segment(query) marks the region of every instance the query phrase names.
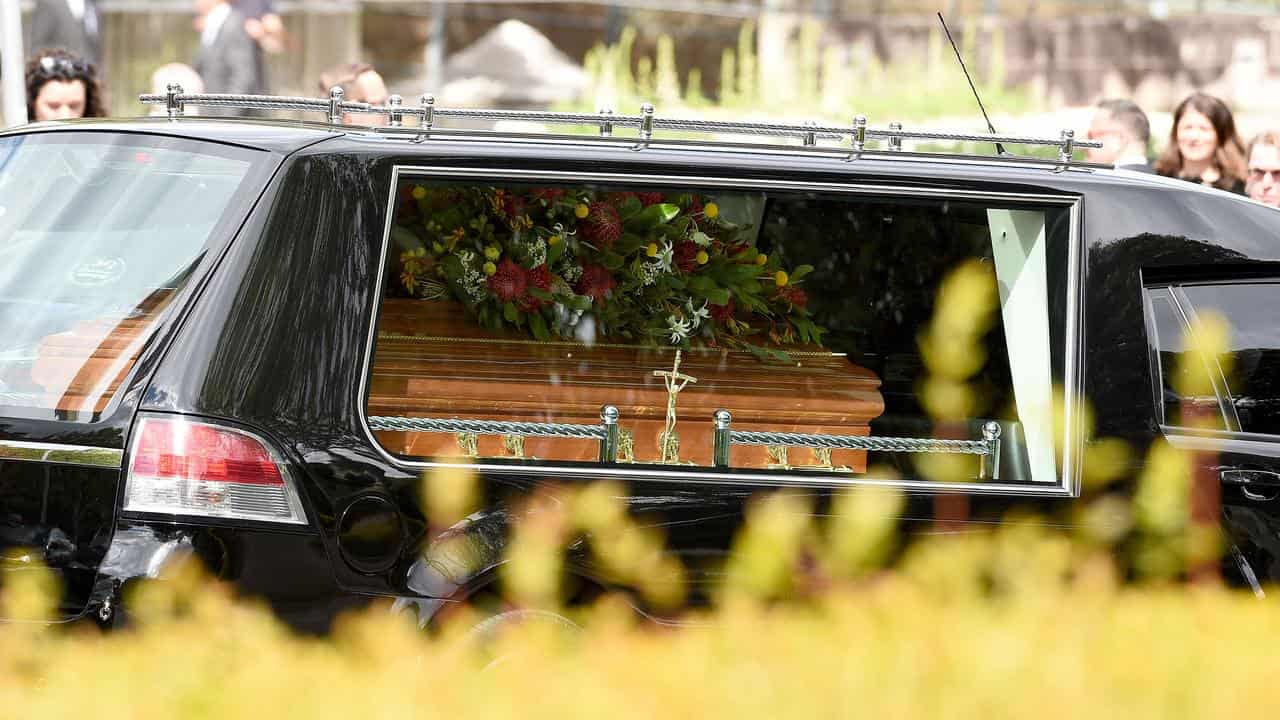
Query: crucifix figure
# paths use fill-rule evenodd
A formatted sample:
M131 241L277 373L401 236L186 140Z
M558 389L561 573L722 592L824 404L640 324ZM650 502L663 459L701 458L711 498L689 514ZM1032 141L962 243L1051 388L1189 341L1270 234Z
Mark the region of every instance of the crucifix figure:
M677 349L672 369L668 371L653 371L653 376L663 378L668 394L668 399L664 429L659 436L659 443L662 455L662 463L666 464L677 463L679 459L679 439L675 429L677 418L676 406L678 394L690 383L697 383L696 378L679 372L681 357L681 351Z

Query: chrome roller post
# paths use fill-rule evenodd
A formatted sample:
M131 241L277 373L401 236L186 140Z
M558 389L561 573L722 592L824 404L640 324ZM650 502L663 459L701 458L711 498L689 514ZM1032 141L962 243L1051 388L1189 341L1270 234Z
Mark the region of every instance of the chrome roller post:
M642 118L641 122L640 133L643 142L641 146L647 143L652 138L654 126L654 120L655 110L653 105L649 103L643 103L641 109Z
M901 151L903 147L903 139L900 135L890 136L888 143L888 149L891 151ZM899 122L889 122L888 129L893 132L901 132L903 128L903 124Z
M391 94L387 101L387 105L390 109L388 116L388 127L401 127L403 124L403 114L401 111L403 104L403 97L397 94Z
M183 89L179 83L169 83L166 88L165 103L167 117L172 120L184 115L184 104L179 98L183 93Z
M730 412L720 408L713 414L714 430L713 464L718 467L728 467L730 463L731 433L731 427L732 417Z
M867 125L867 118L863 115L859 115L854 118L854 124L852 136L853 149L855 153L861 153L865 149Z
M1070 163L1072 159L1075 144L1074 139L1074 130L1066 129L1061 132L1061 141L1059 159L1062 163Z
M987 447L986 452L982 457L982 466L980 472L980 479L987 480L999 480L999 473L1001 446L1001 437L1002 431L1000 425L994 421L989 421L984 424L982 429L983 439Z
M612 405L606 405L602 407L600 415L603 428L603 435L600 442L600 462L616 463L619 446L620 434L619 418L620 420L620 413L617 407Z
M816 131L809 131L804 134L803 139L803 145L806 147L811 147L816 146L817 140ZM804 123L808 127L816 128L819 124L814 121L808 121Z
M613 125L612 120L613 110L608 107L601 107L598 112L601 117L599 127L599 132L601 137L611 137L613 133Z
M338 86L334 86L329 90L328 121L331 124L342 124L343 116L343 112L341 107L343 100L344 92L342 88Z

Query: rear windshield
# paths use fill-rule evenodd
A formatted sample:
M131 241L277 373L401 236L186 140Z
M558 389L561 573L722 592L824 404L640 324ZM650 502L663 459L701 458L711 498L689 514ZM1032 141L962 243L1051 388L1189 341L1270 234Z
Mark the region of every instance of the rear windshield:
M0 415L92 422L102 415L173 301L215 239L225 239L248 205L244 188L263 153L177 139L90 133L34 135L0 138Z

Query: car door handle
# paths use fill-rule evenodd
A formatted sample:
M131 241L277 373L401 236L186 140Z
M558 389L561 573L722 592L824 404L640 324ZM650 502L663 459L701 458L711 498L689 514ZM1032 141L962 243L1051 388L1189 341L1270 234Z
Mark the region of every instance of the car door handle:
M1264 501L1275 499L1280 493L1280 473L1272 471L1251 469L1226 469L1220 471L1220 480L1225 485L1239 486L1245 497L1251 500Z

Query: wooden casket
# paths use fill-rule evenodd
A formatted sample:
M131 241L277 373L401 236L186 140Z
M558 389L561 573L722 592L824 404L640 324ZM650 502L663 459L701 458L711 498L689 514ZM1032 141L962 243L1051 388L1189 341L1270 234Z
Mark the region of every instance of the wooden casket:
M663 378L653 371L671 371L676 353L674 348L639 347L601 342L593 345L498 336L474 325L460 305L447 301L387 299L380 318L368 404L369 416L415 417L585 424L599 424L601 406L614 404L620 411L623 438L619 461L649 463L663 461L660 437L665 425L669 394ZM763 362L747 351L683 350L679 372L697 379L677 395L679 463L712 465L714 411L723 408L732 412L734 430L869 435L869 422L884 412L878 377L840 355L819 350L790 352L791 363ZM765 468L785 462L797 467L834 465L856 471L865 471L865 451L836 450L828 460L807 449L792 449L784 461L766 447L734 445L731 456L732 468ZM448 433L379 431L378 439L390 452L419 458L466 455L459 437ZM597 460L600 445L595 440L529 437L524 440L523 457L567 461ZM478 436L473 450L481 457L514 457L516 453L501 436Z
M40 341L28 379L17 378L11 383L18 388L34 383L45 391L39 405L65 412L101 414L134 364L162 311L171 298L171 292L165 289L156 291L147 297L126 317L104 317L77 323L67 331L49 335Z

